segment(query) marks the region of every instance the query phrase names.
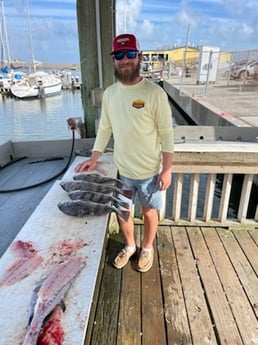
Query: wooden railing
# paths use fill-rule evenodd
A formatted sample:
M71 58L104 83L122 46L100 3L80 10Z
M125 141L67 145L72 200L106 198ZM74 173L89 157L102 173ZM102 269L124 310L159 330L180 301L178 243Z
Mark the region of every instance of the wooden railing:
M207 143L176 143L176 149L174 155L172 173L172 185L164 194L164 206L160 213L160 223L174 223L178 225L182 225L191 224L212 226L216 225L227 226L250 226L258 227L258 210L257 199L258 181L257 177L258 171L258 147L257 143L239 143L219 142ZM142 222L140 212L136 205L134 212L135 222Z

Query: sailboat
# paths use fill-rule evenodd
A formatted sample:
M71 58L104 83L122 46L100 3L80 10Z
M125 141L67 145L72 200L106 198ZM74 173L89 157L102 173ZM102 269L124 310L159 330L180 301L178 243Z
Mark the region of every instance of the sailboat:
M53 95L57 94L61 92L62 86L61 80L58 76L54 74L50 74L43 71L37 71L37 72L30 74L20 81L11 86L11 92L15 97L22 98L32 98L39 97L39 98Z
M53 73L47 73L43 71L37 71L37 66L39 62L35 60L33 47L32 40L32 33L30 19L30 11L29 0L27 0L27 12L29 32L29 36L32 55L32 64L35 71L24 77L23 79L11 86L11 92L15 97L22 98L27 98L44 97L48 96L55 95L61 92L62 88L62 83L61 78L57 75Z
M8 61L10 61L10 53L8 41L6 24L5 17L3 0L1 2L1 26L0 30L1 48L1 57L0 78L0 90L1 94L7 94L10 88L10 86L12 82L11 74L8 65Z

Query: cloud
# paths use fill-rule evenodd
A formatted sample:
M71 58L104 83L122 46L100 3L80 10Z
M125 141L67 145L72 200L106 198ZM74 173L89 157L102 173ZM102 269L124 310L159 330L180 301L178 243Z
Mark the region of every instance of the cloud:
M185 45L188 27L190 26L189 40L191 45L196 46L202 44L214 45L218 46L223 50L231 50L258 49L258 0L181 0L177 1L167 0L116 0L116 13L117 33L131 32L137 35L142 49L171 48L175 45L180 46ZM75 63L79 62L79 54L76 11L76 0L30 0L30 8L33 43L36 59L44 61L61 62L70 62ZM30 55L26 0L9 0L4 2L12 58L28 59Z
M140 8L142 12L136 11L133 13L137 16L134 21L138 23L139 30L137 31L140 41L145 49L149 49L167 47L185 45L188 27L190 27L190 31L189 40L191 45L196 46L202 44L216 45L225 50L232 50L251 49L258 48L258 2L255 0L195 0L191 1L185 0L175 2L175 1L166 0L158 2L153 0L142 0ZM149 30L142 30L143 21L147 21ZM119 0L120 5L126 2L123 0Z
M129 1L125 0L116 1L116 33L118 34L128 32L135 32L136 29L137 31L137 26L139 22L140 16L141 14L142 0L133 0Z
M46 0L42 1L36 0L30 0L30 5L28 9L27 4L27 0L11 0L5 2L5 11L11 50L11 55L12 59L18 59L27 61L31 61L33 53L36 60L54 62L66 62L77 63L79 59L78 34L77 30L76 7L76 0L58 0L52 1ZM29 24L30 22L32 42L30 43Z

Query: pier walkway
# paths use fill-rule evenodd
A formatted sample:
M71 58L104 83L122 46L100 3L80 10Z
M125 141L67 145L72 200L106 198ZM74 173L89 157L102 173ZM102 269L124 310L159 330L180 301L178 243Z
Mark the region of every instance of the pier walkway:
M121 270L115 269L112 265L113 259L122 246L123 241L120 234L110 235L109 240L103 274L99 282L100 290L95 299L94 307L96 312L91 320L93 333L87 334L85 345L202 345L206 344L215 345L253 345L258 344L257 318L258 314L257 309L258 286L257 282L258 266L258 230L229 230L218 227L197 227L159 226L156 239L154 264L150 271L142 274L136 271L136 257L132 258L129 264ZM135 225L136 237L140 238L143 226Z
M224 81L219 80L212 84L207 85L198 85L194 79L190 80L186 83L181 83L179 78L164 79L164 88L172 98L198 125L218 126L223 125L223 126L252 127L258 127L258 112L257 101L258 85L250 80L245 83L236 80L232 81L228 84Z

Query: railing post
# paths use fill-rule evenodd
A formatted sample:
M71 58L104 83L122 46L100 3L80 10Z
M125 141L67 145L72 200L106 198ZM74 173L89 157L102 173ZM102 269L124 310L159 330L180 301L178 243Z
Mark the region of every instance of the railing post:
M252 185L254 175L252 174L246 174L244 177L243 185L241 195L238 213L237 217L240 223L241 223L246 219L249 201L250 199L250 197Z
M198 198L199 184L200 178L200 174L198 173L194 173L191 177L191 182L189 199L188 212L188 217L189 221L194 221L196 218L197 208Z
M207 181L205 197L204 208L204 212L203 217L205 222L210 221L212 216L212 212L214 196L216 180L216 174L209 174L208 177Z
M174 187L173 203L172 218L176 221L178 221L180 219L181 211L182 198L183 184L183 174L181 173L176 174L176 175Z
M221 223L227 219L227 215L229 202L230 195L232 183L232 180L233 174L226 174L224 175L223 184L221 198L221 200L219 212L219 219Z

